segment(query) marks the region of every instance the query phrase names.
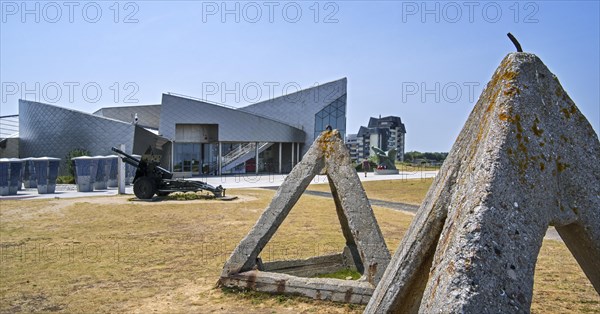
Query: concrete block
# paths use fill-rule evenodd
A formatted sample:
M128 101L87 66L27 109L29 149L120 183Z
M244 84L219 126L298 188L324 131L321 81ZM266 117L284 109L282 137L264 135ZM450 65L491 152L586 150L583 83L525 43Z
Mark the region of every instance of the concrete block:
M504 313L529 312L532 298L535 264L548 225L555 227L596 290L600 293L600 144L593 128L564 90L557 79L536 55L528 53L511 53L505 57L484 90L457 139L368 305L364 313L434 313Z
M73 158L71 159L75 162L75 166L77 190L80 192L92 192L94 189L94 184L96 176L98 169L98 159L88 156L82 156Z
M21 174L22 174L21 170L24 163L19 159L15 158L0 158L0 196L16 195L22 180Z
M59 167L61 159L60 158L44 157L34 158L33 157L33 161L35 169L36 181L37 189L39 194L51 194L55 193L56 182L58 175Z

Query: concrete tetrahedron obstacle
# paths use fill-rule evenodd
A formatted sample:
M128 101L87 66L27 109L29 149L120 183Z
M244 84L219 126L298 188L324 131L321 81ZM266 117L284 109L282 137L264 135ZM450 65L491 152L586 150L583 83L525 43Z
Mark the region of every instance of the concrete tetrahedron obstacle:
M537 56L529 53L512 53L505 57L481 95L399 247L364 313L416 312L425 313L438 312L449 313L530 312L535 266L544 235L549 225L554 226L596 290L600 293L600 143L592 127L563 89L558 81Z
M318 299L355 303L367 303L389 262L391 257L363 188L352 164L347 150L337 130L324 132L318 137L299 163L294 168L277 191L270 204L246 237L241 241L225 264L219 281L222 286L247 288L268 292L298 294ZM322 172L327 175L346 245L342 253L333 255L316 257L306 260L262 263L259 255L314 177ZM291 274L315 275L319 270L332 271L332 266L354 266L363 276L356 281L322 278L311 278L299 277Z

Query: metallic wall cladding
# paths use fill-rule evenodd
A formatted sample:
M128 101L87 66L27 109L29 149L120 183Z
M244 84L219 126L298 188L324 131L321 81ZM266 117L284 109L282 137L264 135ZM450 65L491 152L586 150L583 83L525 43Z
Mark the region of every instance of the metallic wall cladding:
M20 126L19 153L20 158L45 156L61 158L61 174L65 174L66 170L64 160L67 154L74 149L86 149L93 155L112 155L110 147L125 144L127 153L131 153L135 139L146 147L154 142L158 145L175 138L176 124L218 124L218 142L267 142L302 143L302 154L310 147L315 137L315 115L332 103L344 102L336 108L343 108L343 123L337 123L345 126L346 116L346 99L347 79L342 79L320 85L242 108L234 109L184 97L163 94L161 105L103 108L91 114L47 104L19 99L19 122ZM138 114L138 125L154 128L158 127L163 139L157 141L155 136L149 132L136 131L136 127L130 121L134 114Z
M45 156L61 158L61 175L66 173L65 158L72 149L84 149L89 151L92 156L99 155L112 155L111 147L126 143L126 150L130 153L132 148L135 129L134 125L73 110L37 102L23 100L19 100L19 110L20 136L19 154L21 158L30 157L41 157Z
M137 113L138 120L137 125L144 127L155 129L159 128L160 121L161 105L143 105L141 106L108 107L97 110L94 114L95 115L118 120L128 123L132 123L134 119Z
M314 141L315 123L315 115L328 105L338 100L346 102L347 84L347 78L341 79L306 89L290 94L241 108L238 110L255 113L275 119L304 130L306 133L306 138L304 142L302 154L304 154ZM344 126L346 119L346 110L347 106L344 106Z
M160 134L167 139L174 139L176 134L176 124L218 124L218 141L225 142L304 142L306 137L303 131L299 129L263 116L187 98L167 94L163 94L160 124Z

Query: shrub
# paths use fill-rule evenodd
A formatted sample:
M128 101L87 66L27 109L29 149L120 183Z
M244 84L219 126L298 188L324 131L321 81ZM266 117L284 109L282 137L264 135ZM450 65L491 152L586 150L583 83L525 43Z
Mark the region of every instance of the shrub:
M197 192L176 192L170 193L167 197L166 195L166 199L171 200L195 200L202 199L206 200L210 199L214 199L215 197L213 194L205 193L201 191Z
M58 184L75 184L75 180L73 176L58 176L56 182Z

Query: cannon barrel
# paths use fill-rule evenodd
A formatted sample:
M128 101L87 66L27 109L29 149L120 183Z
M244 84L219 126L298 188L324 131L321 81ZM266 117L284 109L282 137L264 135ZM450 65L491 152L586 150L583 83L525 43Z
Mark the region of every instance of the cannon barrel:
M142 161L130 155L115 147L112 147L111 150L121 155L122 160L127 163L133 166L138 167L139 167L139 165ZM173 174L168 170L156 164L154 167L161 175L161 177L167 178L171 178Z
M121 159L125 162L135 167L138 167L140 162L140 160L130 155L115 147L113 147L110 149L120 155Z

